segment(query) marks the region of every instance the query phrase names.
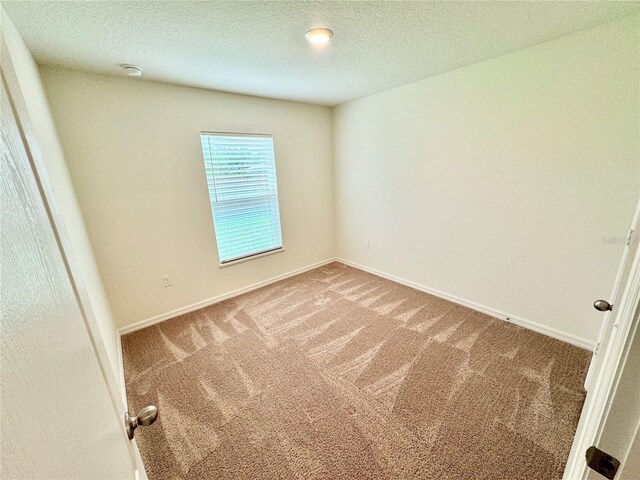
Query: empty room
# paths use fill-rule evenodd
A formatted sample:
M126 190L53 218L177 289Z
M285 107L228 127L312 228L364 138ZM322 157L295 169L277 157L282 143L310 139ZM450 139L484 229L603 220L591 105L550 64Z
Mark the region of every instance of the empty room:
M4 479L232 479L635 480L640 473L640 1L23 1L1 0L0 351L0 477Z

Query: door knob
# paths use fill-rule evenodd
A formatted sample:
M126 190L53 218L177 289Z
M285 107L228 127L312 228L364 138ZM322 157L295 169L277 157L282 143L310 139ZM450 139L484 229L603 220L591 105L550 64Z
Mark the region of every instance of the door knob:
M153 405L148 405L139 411L138 415L132 417L127 411L124 415L125 426L128 437L130 440L134 438L135 429L139 426L148 426L154 423L158 416L158 408Z
M611 311L613 307L610 303L605 300L600 299L595 301L593 305L596 310L604 312L607 311Z

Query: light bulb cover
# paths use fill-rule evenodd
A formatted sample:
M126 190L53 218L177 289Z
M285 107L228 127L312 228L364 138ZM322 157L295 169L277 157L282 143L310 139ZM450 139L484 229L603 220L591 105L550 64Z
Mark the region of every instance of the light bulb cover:
M310 43L316 45L321 45L326 44L333 38L334 32L326 28L314 28L305 33L305 37Z

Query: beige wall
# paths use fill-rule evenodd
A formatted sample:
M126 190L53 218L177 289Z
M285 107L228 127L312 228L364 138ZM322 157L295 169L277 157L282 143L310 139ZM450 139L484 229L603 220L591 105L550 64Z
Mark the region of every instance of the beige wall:
M592 301L609 296L638 197L640 168L638 84L640 80L638 21L637 15L342 105L334 110L334 179L337 256L539 324L549 331L590 343L595 341L603 315L593 310ZM364 240L370 240L370 249L363 249Z
M43 67L41 71L70 170L115 317L120 327L215 297L332 257L334 252L331 140L331 112L329 108L217 92L127 78L121 78ZM274 139L285 251L220 269L218 260L199 137L201 130L273 134ZM164 289L161 280L162 275L171 275L174 285Z
M48 172L40 172L46 176L54 192L59 214L58 226L65 231L71 246L71 251L66 252L70 260L74 262L75 276L86 292L89 305L83 305L88 315L95 319L101 334L109 361L116 379L120 379L119 373L116 330L109 303L106 296L100 275L64 157L37 66L14 25L4 11L0 9L3 36L29 114L31 126L38 145L33 147L39 148Z

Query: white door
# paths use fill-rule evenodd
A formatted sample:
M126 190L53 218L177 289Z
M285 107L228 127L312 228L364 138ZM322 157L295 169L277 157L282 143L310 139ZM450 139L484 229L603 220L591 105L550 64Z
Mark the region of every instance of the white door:
M1 457L0 478L8 479L133 479L136 471L135 451L124 432L122 400L109 386L107 374L98 359L94 342L99 341L92 337L60 243L29 147L25 142L24 131L14 110L15 104L8 93L6 71L3 65L1 109L0 242L1 283L0 292Z
M604 314L596 352L593 356L585 384L587 394L578 426L563 478L567 480L580 480L595 475L586 468L585 451L592 445L602 449L604 443L610 448L620 442L627 444L632 433L624 433L618 429L609 437L603 435L607 426L607 417L611 420L610 427L626 417L629 421L629 412L614 406L613 416L610 415L615 396L629 353L629 346L634 334L634 329L637 325L636 311L640 302L640 203L639 203L624 250L623 256L611 297L602 297L601 307L611 307ZM636 398L638 393L634 391L626 397ZM626 398L624 393L620 398Z
M614 392L609 402L600 435L595 439L594 445L601 450L614 457L621 462L620 470L616 478L640 479L640 438L638 430L640 426L640 331L639 325L640 317L640 303L636 308L632 327L623 356L623 362L622 367L614 383ZM593 471L589 471L588 479L598 480L603 477ZM633 476L634 468L639 475Z
M640 226L640 203L639 203L629 232L626 240L622 259L611 295L610 299L605 297L597 300L603 300L608 303L611 302L611 310L605 311L603 317L601 327L585 382L585 390L590 391L593 383L597 377L597 373L602 367L603 355L607 350L611 336L618 327L616 320L624 289L630 274L633 260L637 252Z

